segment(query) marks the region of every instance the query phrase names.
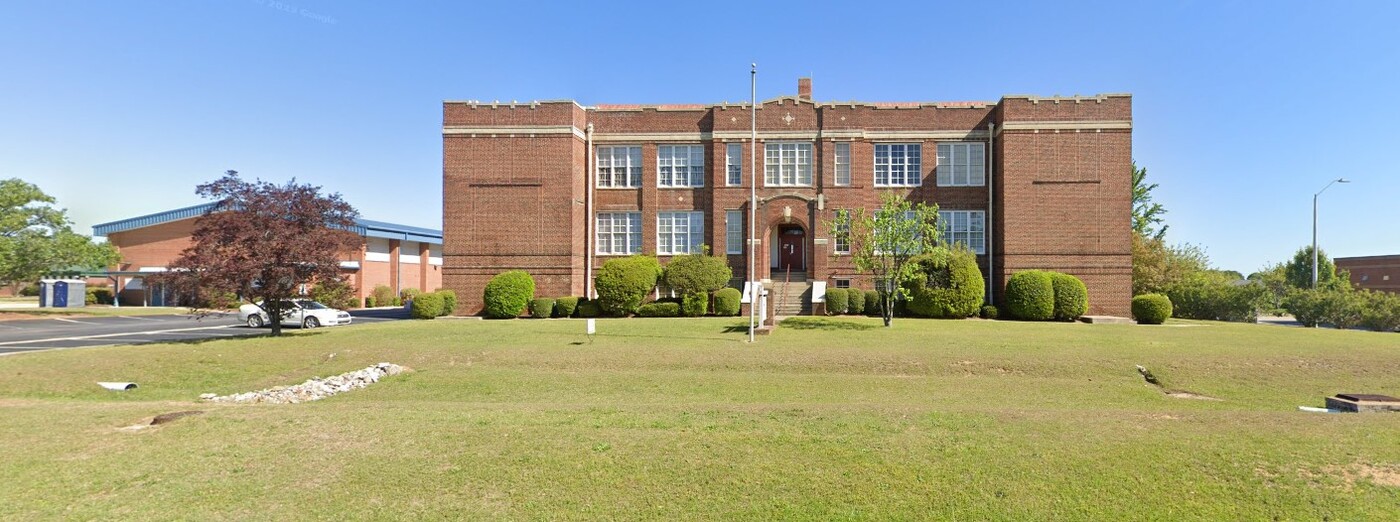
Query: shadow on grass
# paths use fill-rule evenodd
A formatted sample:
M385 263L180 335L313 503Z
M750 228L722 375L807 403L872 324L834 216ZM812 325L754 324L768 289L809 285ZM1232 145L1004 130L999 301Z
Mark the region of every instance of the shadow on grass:
M198 345L218 341L268 340L273 339L291 339L322 335L329 332L321 329L310 331L303 331L292 328L283 331L282 335L274 337L268 329L262 332L234 335L215 336L189 339L172 339L166 340L158 339L125 343L119 345L177 344L182 345Z
M853 322L849 321L814 317L794 317L781 321L781 326L798 330L823 330L830 331L853 330L871 330L877 328L875 324Z

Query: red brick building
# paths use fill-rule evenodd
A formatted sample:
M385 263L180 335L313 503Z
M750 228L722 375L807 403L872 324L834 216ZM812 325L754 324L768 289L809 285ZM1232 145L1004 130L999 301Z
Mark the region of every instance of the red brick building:
M1351 284L1357 288L1400 293L1400 255L1378 255L1380 256L1342 257L1333 259L1337 269L1343 269L1348 270Z
M441 231L362 219L357 219L354 231L365 237L359 251L341 253L341 271L353 286L361 304L377 284L396 289L413 288L423 291L434 291L442 286ZM212 207L213 202L95 225L92 235L106 238L121 254L122 262L110 270L116 274L116 289L125 305L173 305L174 299L160 288L147 288L140 273L162 272L191 244L195 221Z
M1127 315L1131 293L1131 96L1123 94L1064 97L1006 96L994 102L815 102L809 79L799 79L798 94L760 102L756 110L757 145L750 144L750 104L583 106L569 100L520 103L444 102L444 283L459 294L459 313L478 313L484 284L502 270L523 269L535 276L538 296L585 295L592 272L612 256L654 252L663 262L704 245L728 257L737 281L746 280L751 158L757 153L758 213L757 279L813 285L872 287L856 273L828 225L842 208L876 208L881 192L892 191L917 201L938 204L946 238L966 243L977 252L994 301L1010 273L1028 269L1050 269L1078 275L1089 286L1091 313Z

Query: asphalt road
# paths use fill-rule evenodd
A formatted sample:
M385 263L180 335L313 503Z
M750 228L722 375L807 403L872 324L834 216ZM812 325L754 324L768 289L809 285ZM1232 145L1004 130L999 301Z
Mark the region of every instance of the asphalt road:
M238 321L237 314L221 314L198 318L180 315L87 317L75 316L58 318L0 321L0 355L50 349L187 341L265 334L269 328L250 328ZM359 324L406 319L407 313L399 309L373 309L351 312L354 319L351 325L333 327L338 328L353 328Z

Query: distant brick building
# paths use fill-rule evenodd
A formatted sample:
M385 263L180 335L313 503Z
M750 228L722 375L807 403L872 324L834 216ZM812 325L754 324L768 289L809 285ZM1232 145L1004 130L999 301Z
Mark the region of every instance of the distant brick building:
M1333 259L1337 269L1346 269L1349 273L1350 281L1354 287L1396 293L1400 293L1400 255L1369 256L1340 258Z
M445 102L443 119L444 181L444 283L459 294L459 313L478 313L484 284L502 270L523 269L535 276L539 296L584 295L591 272L612 256L654 252L664 263L673 255L694 251L702 244L727 257L737 280L745 280L752 155L758 154L758 279L871 288L857 273L828 225L840 209L877 207L881 192L894 191L913 200L938 204L945 238L965 243L975 250L996 299L1008 274L1027 269L1051 269L1078 275L1089 286L1091 313L1128 315L1131 292L1131 96L1124 94L1065 97L1007 96L996 102L814 102L809 79L799 79L798 94L764 101L757 108L757 151L750 143L750 105L601 105L586 107L569 100L520 103Z
M359 250L341 253L341 271L353 286L361 304L377 284L397 289L412 288L422 291L433 291L442 286L441 232L437 230L361 219L357 219L353 230L365 238ZM174 297L162 289L146 287L142 274L163 272L190 245L196 219L212 208L213 202L95 225L92 235L106 238L121 254L123 261L111 271L118 272L116 290L121 296L123 304L174 305Z

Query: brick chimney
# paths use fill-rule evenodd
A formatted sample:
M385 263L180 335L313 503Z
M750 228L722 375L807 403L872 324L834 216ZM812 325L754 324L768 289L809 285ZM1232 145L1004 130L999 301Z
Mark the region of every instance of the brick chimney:
M798 98L810 101L812 100L812 79L809 77L802 77L798 79Z

